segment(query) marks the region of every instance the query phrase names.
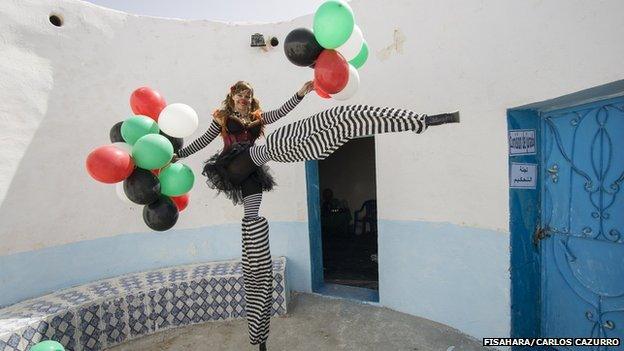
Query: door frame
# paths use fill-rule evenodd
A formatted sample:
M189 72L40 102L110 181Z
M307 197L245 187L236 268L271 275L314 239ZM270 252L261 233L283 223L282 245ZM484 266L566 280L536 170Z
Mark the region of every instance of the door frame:
M541 180L538 175L536 189L519 189L509 188L510 224L510 265L511 285L510 289L511 297L511 337L539 337L541 325L540 314L541 307L540 298L540 284L541 258L539 248L533 241L533 236L540 223ZM534 109L509 109L507 113L507 132L514 130L535 130L536 144L536 151L534 155L508 156L508 169L511 173L511 163L529 163L537 165L537 174L540 175L541 137L541 125L538 111Z
M319 161L314 160L305 162L306 183L306 187L308 211L308 222L310 253L311 290L316 293L331 296L346 298L355 300L375 303L379 302L379 291L375 290L329 283L325 283L324 278L322 233L320 207L321 207L320 188ZM367 138L369 137L373 138L374 146L375 168L377 164L377 149L375 135L352 138L354 139Z
M320 190L318 165L318 161L305 161L306 184L308 212L308 224L310 253L311 288L313 292L320 293L324 285L322 242L321 228L320 207Z

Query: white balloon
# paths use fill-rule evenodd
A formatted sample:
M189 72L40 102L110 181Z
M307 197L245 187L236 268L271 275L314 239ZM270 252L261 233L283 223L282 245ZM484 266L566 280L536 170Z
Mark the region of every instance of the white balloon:
M335 50L339 51L342 55L346 61L350 61L358 55L362 47L363 41L363 36L360 28L355 24L352 33L348 40L342 45Z
M166 106L161 112L158 119L158 123L160 130L172 137L183 138L192 135L196 130L198 126L198 116L195 110L186 104L178 103L174 103Z
M332 94L331 97L337 100L346 100L354 96L357 91L359 87L360 80L359 78L359 74L357 70L353 65L349 64L349 76L347 84L343 90L335 94Z
M134 205L134 204L126 195L124 191L123 184L123 180L122 182L116 183L116 193L117 195L123 202Z
M124 151L131 155L132 155L132 147L130 144L123 142L116 142L112 144L112 145L119 149Z

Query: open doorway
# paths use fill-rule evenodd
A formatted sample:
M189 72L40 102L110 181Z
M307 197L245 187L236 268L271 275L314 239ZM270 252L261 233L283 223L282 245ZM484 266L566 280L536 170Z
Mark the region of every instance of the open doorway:
M326 159L318 162L323 269L324 282L327 286L334 284L374 290L378 289L376 187L375 142L374 137L352 139Z

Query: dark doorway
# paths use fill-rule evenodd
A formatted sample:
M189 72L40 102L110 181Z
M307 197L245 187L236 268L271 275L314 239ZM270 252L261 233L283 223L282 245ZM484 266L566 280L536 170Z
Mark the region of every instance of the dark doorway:
M326 159L318 162L323 263L324 283L335 284L378 290L377 237L375 143L374 137L368 137L351 140Z

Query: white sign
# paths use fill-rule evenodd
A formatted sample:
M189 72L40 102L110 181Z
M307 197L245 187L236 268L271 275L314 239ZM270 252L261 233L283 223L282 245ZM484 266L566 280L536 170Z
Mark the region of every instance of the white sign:
M513 130L509 131L509 155L529 155L536 154L536 131L532 129L526 130Z
M536 189L537 181L537 164L519 163L512 163L510 171L510 188L525 189Z

